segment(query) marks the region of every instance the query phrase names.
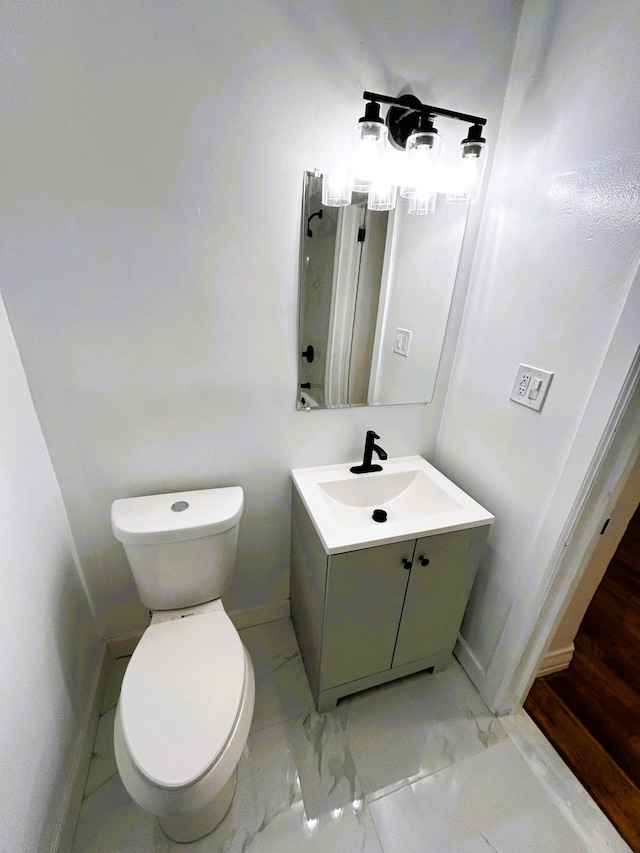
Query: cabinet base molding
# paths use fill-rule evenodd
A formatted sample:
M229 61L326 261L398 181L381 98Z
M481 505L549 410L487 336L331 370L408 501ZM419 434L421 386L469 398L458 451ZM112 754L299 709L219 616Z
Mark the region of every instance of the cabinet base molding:
M440 654L399 666L341 685L321 691L315 699L318 712L322 713L334 709L339 699L388 682L426 670L431 669L436 673L447 669L452 659L452 652L448 650Z

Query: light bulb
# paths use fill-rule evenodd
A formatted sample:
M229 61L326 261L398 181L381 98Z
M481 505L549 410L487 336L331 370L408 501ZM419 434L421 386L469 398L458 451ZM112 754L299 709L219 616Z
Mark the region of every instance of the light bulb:
M434 191L436 187L438 162L440 151L441 140L436 130L430 131L416 131L407 139L404 168L404 174L400 192L403 197L410 197L417 191Z

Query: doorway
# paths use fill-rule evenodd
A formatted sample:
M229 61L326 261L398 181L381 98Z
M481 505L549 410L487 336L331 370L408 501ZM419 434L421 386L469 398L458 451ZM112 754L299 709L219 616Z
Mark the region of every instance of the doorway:
M630 846L640 852L640 507L637 508L575 635L575 651L569 669L536 679L524 707Z

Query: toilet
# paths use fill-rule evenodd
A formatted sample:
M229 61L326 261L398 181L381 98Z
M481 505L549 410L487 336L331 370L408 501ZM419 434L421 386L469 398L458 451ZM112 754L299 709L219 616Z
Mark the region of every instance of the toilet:
M114 536L123 544L142 603L151 610L151 621L135 650L126 671L116 712L114 738L116 762L124 786L136 804L159 818L162 829L175 842L191 842L208 834L221 822L230 807L235 791L237 766L247 741L253 713L255 685L252 662L220 599L232 580L244 495L241 487L228 487L115 500L110 517Z

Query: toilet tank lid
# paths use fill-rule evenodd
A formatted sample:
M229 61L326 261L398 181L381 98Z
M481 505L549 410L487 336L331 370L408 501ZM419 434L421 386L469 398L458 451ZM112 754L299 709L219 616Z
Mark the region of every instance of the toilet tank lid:
M114 535L123 544L142 545L184 541L200 538L225 531L238 523L242 514L244 501L243 489L238 486L197 490L121 499L114 501L111 510L111 522Z

